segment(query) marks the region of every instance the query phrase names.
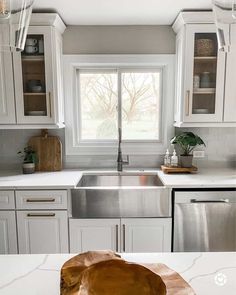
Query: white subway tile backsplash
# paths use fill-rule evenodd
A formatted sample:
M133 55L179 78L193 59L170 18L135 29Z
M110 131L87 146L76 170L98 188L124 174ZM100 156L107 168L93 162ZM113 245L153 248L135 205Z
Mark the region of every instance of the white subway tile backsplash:
M202 159L195 159L194 163L199 166L208 166L217 163L223 166L236 165L236 128L180 128L182 129L176 128L176 132L187 131L191 131L199 135L203 139L206 144L206 148L200 148L199 150L205 149L205 157ZM22 159L18 157L17 152L23 149L27 144L28 139L32 136L40 134L40 130L0 130L0 169L4 169L9 168L9 169L20 168ZM65 152L63 149L63 160L65 168L104 167L115 167L116 163L116 157L99 157L95 156L91 157L65 156ZM130 158L131 162L130 167L151 167L149 168L159 167L163 160L163 155L158 155L156 156L153 155L149 156L134 156ZM60 137L64 148L64 129L58 130L50 130L49 132Z

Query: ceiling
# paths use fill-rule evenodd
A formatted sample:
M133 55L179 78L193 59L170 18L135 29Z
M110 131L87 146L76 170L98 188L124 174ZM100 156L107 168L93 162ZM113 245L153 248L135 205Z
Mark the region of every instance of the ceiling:
M207 9L211 8L211 0L35 0L34 8L37 10L45 10L49 12L53 11L58 12L67 25L161 25L172 24L179 12L184 9Z

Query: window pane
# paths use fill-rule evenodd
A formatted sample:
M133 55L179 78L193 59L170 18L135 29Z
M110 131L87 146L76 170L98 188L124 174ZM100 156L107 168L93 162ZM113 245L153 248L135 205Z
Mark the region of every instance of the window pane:
M159 121L160 111L159 107L160 93L160 72L127 72L122 74L122 131L123 139L132 140L159 140Z
M81 122L81 139L84 140L111 140L117 138L117 73L91 73L81 72L80 75L80 84Z

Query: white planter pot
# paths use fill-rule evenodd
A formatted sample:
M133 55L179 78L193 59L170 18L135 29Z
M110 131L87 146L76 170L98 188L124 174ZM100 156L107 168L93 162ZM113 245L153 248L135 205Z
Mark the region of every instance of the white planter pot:
M35 164L33 163L23 163L23 167L22 165L23 170L23 174L31 174L35 172Z

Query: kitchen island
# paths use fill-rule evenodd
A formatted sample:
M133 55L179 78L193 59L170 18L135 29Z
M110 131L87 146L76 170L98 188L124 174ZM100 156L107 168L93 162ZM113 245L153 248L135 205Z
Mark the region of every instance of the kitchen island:
M178 272L193 288L197 295L211 295L209 294L220 295L224 294L231 295L236 294L236 253L228 252L226 253L174 253L128 254L130 253L122 254L122 258L132 262L157 263L163 263ZM29 295L60 295L60 269L63 263L75 255L71 254L51 254L49 255L0 255L0 295L7 295L20 294Z

